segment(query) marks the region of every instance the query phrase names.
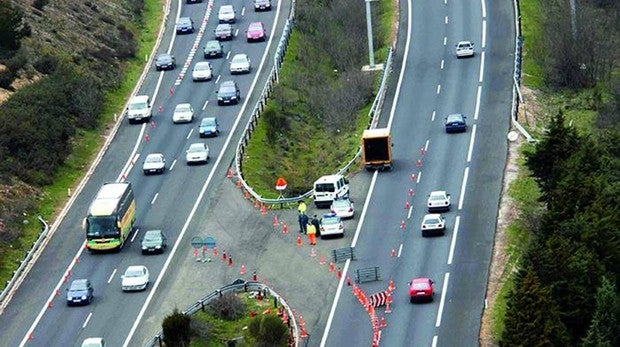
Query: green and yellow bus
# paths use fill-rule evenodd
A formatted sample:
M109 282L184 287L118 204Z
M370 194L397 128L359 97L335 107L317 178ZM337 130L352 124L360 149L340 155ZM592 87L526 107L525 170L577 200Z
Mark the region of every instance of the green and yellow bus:
M86 232L86 245L88 249L92 251L118 249L122 248L125 242L131 234L135 218L136 205L132 188L130 182L120 182L118 183L107 183L102 186L89 207L88 215L83 222L83 227Z

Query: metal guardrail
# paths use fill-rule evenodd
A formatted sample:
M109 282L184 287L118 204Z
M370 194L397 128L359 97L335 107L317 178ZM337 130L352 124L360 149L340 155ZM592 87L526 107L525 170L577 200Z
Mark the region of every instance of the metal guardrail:
M37 239L33 244L32 248L27 252L25 258L21 261L19 266L16 271L13 272L13 275L9 281L8 280L5 287L0 294L0 302L4 301L9 293L24 271L24 270L28 265L36 251L37 251L43 242L43 241L48 235L50 229L48 224L39 215L38 220L43 224L43 228Z
M294 203L309 198L313 193L312 189L303 194L296 197L273 199L264 198L254 191L243 178L242 163L243 154L253 131L257 125L258 119L265 108L269 97L275 84L279 82L279 71L283 62L284 57L290 35L293 26L294 4L294 0L292 8L274 58L274 64L267 82L244 130L243 134L238 143L234 162L235 170L243 188L256 200L264 204L277 204ZM387 81L392 69L393 53L394 49L390 47L381 79L381 83L374 101L369 112L371 118L368 128L373 128L377 126L387 89ZM348 171L361 155L361 145L353 158L342 168L337 173L342 175Z
M287 312L293 333L295 343L295 347L299 347L299 330L297 326L296 318L292 310L285 300L273 290L264 284L259 282L242 282L244 283L232 284L223 287L207 295L181 312L185 315L192 315L201 310L213 300L227 293L251 292L262 291L260 292L268 291L271 296L278 301ZM159 347L163 346L163 332L161 331L156 335L144 347Z
M536 142L536 141L517 120L518 108L520 102L523 102L523 98L519 88L521 80L521 71L522 53L523 39L521 35L521 26L519 4L519 0L513 0L513 5L515 21L515 44L514 57L515 55L514 68L512 98L511 121L512 125L526 138L528 142Z

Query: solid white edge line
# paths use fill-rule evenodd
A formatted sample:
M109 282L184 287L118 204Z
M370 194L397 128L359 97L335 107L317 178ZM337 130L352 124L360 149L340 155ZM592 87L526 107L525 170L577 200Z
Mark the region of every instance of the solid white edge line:
M455 248L460 222L460 216L456 216L455 221L451 243L449 253L447 264L451 265L453 260L453 256Z
M465 192L469 171L469 166L465 167L462 185L461 188L459 199L458 210L461 210L463 204Z
M87 325L92 316L92 314L94 313L90 312L87 317L82 326L82 329L84 329Z
M411 4L411 0L407 0L408 11L407 12L407 21L408 25L407 30L407 36L405 45L402 65L398 80L397 85L395 92L395 96L390 112L390 114L387 127L390 131L397 103L405 73L407 62L410 44L411 44L411 25L410 25L412 18Z
M64 275L59 279L59 280L37 316L32 324L27 331L19 346L21 347L25 345L29 339L30 334L31 335L41 319L45 312L48 308L48 304L55 297L56 291L60 289L64 282ZM85 240L76 254L66 269L64 273L66 274L74 267L75 263L75 259L79 258L85 248L86 242Z
M437 345L438 336L436 335L435 335L432 340L431 347L436 347Z
M403 248L403 244L401 243L399 247L399 248L398 252L397 257L401 257L401 255Z
M419 183L421 179L422 173L422 171L420 171L417 176L416 183Z
M159 193L156 193L151 202L151 205L154 204L158 197Z
M483 19L486 18L486 12L485 1L483 0L481 0L482 17Z
M440 302L435 326L440 327L443 311L447 289L449 278L450 273L446 272L444 276L444 280L442 290Z
M109 277L107 281L107 284L110 284L112 280L117 272L117 269L115 268Z
M480 102L481 96L482 87L480 84L477 89L477 93L475 106L474 119L477 120L479 115L480 106Z
M371 196L371 192L373 191L376 181L378 174L378 170L376 170L373 174L369 188L369 193L366 198L358 224L353 238L351 243L351 247L355 247L361 231L370 200Z
M472 128L471 134L469 147L468 151L467 160L468 163L471 162L472 157L473 153L474 144L475 140L475 137L477 126L475 123Z
M190 213L184 224L178 237L161 270L131 328L122 346L127 347L129 344L135 332L166 272L174 255L187 231L193 217L196 212L201 201L214 175L216 170L224 155L239 123L250 99L246 97L235 121L215 163L201 190L197 199L194 204ZM248 91L248 95L253 91L257 82L268 54L274 35L270 35L268 41L267 45L258 68L254 79ZM274 33L280 13L281 3L282 0L278 0L278 3L274 22L270 32ZM340 282L341 286L345 277L344 274ZM208 2L212 4L212 0Z
M479 74L479 83L483 83L484 71L485 55L485 51L482 51L481 54L481 60Z

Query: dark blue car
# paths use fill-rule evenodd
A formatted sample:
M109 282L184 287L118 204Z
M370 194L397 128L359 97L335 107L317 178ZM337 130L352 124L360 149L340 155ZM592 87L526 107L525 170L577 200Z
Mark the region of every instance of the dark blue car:
M70 286L67 290L67 305L86 305L90 304L93 298L93 287L88 279L77 279L72 282Z
M216 118L214 117L206 117L204 118L203 118L199 127L199 133L200 137L205 137L218 136L219 134L219 125Z
M451 114L446 117L445 124L445 129L446 133L461 132L465 132L467 128L466 121L466 116L465 116L461 114Z
M180 17L177 22L176 25L176 34L193 33L194 31L194 25L193 20L189 17Z

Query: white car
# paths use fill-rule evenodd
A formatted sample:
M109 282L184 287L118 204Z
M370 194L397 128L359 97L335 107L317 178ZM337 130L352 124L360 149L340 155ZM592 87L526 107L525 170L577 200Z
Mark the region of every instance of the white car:
M234 55L230 63L230 72L231 74L242 73L250 73L251 69L251 62L247 54L238 54Z
M121 276L122 282L121 281L123 291L138 291L146 289L149 283L149 272L146 266L140 265L133 265L135 266L130 266L126 269L125 274Z
M105 343L103 338L99 337L89 337L91 338L87 338L82 342L81 347L105 347Z
M218 17L219 23L235 23L236 19L235 13L234 9L232 5L223 5L219 7Z
M209 149L207 145L203 143L192 143L186 153L186 161L188 165L195 163L207 163L209 158Z
M432 191L429 195L427 202L428 212L443 211L449 211L451 204L450 194L445 191Z
M320 236L322 239L328 236L336 235L344 237L344 225L340 217L339 217L334 213L323 214L323 215L320 221Z
M474 56L474 43L473 43L469 41L461 41L457 43L456 48L456 54L457 58L466 57L470 57Z
M344 219L347 218L353 218L355 212L353 202L347 197L343 198L335 199L332 203L330 208L331 212L336 214L339 217Z
M192 73L192 77L193 81L200 81L211 80L213 76L212 75L212 67L210 63L208 62L198 62L194 67Z
M176 106L172 117L173 123L187 122L191 122L193 121L194 111L190 103L181 103Z
M145 175L152 173L163 173L165 170L165 159L163 153L151 153L147 155L143 164L143 171Z
M446 226L445 223L445 218L440 214L426 214L423 219L421 226L422 236L425 237L435 235L444 235Z

